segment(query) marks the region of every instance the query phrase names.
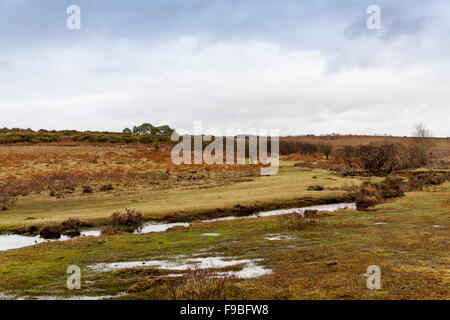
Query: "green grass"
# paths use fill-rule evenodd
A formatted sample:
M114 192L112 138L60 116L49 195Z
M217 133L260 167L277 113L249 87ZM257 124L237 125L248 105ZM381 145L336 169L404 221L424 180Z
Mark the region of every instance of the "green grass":
M348 210L322 217L317 225L312 225L301 231L290 231L281 229L275 217L207 223L195 223L188 229L178 228L168 232L151 234L107 236L96 238L81 238L66 242L50 243L0 253L0 292L14 294L18 296L31 295L113 295L124 291L147 277L153 277L155 270L143 269L127 273L108 272L96 273L85 267L91 263L161 259L168 259L181 255L191 256L201 252L214 256L264 259L259 263L273 270L274 274L255 279L233 281L228 299L449 299L449 226L450 205L449 201L450 183L429 191L409 193L404 197L376 206L375 210L363 212ZM121 298L124 299L158 299L167 297L168 280ZM366 288L366 280L362 275L370 264L380 266L382 274L382 290L371 291ZM75 264L81 267L83 284L81 291L70 291L65 288L67 266ZM264 238L271 233L281 233L295 238L290 240L270 241ZM203 237L201 233L220 233L219 237ZM337 266L327 266L327 261L337 261ZM375 225L375 222L386 222L386 225ZM332 177L322 172L324 178ZM306 173L298 173L298 179ZM281 173L278 181L284 180ZM433 228L437 223L441 228Z

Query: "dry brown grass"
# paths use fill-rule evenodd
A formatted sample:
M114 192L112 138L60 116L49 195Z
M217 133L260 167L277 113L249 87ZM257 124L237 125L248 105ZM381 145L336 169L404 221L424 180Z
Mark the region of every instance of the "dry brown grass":
M131 209L126 209L126 212L114 212L111 216L107 225L103 227L102 232L103 235L110 235L119 234L123 232L132 232L138 228L142 225L144 221L144 217L141 212Z
M169 299L178 300L225 300L227 297L227 287L232 284L232 277L217 277L212 269L201 269L203 268L193 267L188 269L186 273L181 278L174 282L169 287Z
M361 145L366 145L374 143L380 144L384 143L395 144L400 144L406 147L410 147L414 144L415 138L409 137L374 136L339 135L341 136L307 136L285 137L281 138L282 141L291 141L308 143L317 145L322 144L329 144L333 147L334 151L346 146L351 146L355 147ZM323 168L339 168L343 169L342 163L336 160L333 153L328 161L323 153L318 152L314 154L301 154L297 153L284 156L283 159L288 160L299 161L298 165L306 167ZM439 168L445 168L450 169L450 138L429 138L431 147L430 151L432 155L431 162L427 167L436 169Z
M317 224L318 218L318 210L307 210L302 214L300 214L295 212L283 215L277 216L277 220L279 227L283 230L290 230L288 231L297 230L302 230L309 225Z

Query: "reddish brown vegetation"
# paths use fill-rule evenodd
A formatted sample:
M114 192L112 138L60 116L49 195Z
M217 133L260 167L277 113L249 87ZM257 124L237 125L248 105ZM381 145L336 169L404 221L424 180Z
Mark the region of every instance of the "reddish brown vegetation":
M437 172L429 171L427 172L409 172L407 175L408 179L406 180L400 177L386 177L383 182L378 183L366 181L362 184L354 194L356 204L358 209L365 209L380 202L381 200L404 196L404 192L413 191L420 191L429 186L435 186L443 183L446 181L450 181L450 172Z

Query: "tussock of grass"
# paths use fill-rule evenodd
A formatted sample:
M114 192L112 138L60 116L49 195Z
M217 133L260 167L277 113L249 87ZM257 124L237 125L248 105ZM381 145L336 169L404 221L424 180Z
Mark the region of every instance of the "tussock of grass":
M277 216L277 220L279 227L283 230L302 230L308 226L308 225L312 225L317 223L318 215L318 210L307 210L302 214L300 214L295 212L283 215Z
M187 270L187 271L181 278L174 282L169 287L169 295L171 299L176 300L223 300L227 299L227 289L232 283L232 278L228 277L216 277L213 270L207 269L203 269L194 267Z
M112 214L107 225L102 228L102 234L107 235L114 235L119 234L123 232L132 232L143 224L144 220L142 213L132 209L126 209L126 211L122 213L120 212L116 212Z

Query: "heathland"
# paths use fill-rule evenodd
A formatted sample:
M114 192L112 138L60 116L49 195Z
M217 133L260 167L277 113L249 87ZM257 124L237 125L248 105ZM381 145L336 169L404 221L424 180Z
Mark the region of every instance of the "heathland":
M0 297L67 298L80 297L130 299L260 299L448 299L449 272L450 138L355 136L283 137L280 142L281 160L279 174L272 176L259 176L259 165L173 165L170 156L171 144L168 139L170 127L150 128L147 134L136 127L123 133L102 133L6 131L0 135L9 137L0 141L0 234L14 234L28 237L68 235L89 229L102 230L102 235L77 237L67 241L52 241L0 252ZM344 202L357 204L357 209L344 209L333 212L307 211L302 216L297 214L204 222L200 220L231 216L244 217L258 212ZM151 222L158 223L193 222L158 233L135 233L129 232ZM366 268L377 264L382 272L382 289L370 291L366 285ZM68 290L66 269L72 265L81 267L81 290Z

